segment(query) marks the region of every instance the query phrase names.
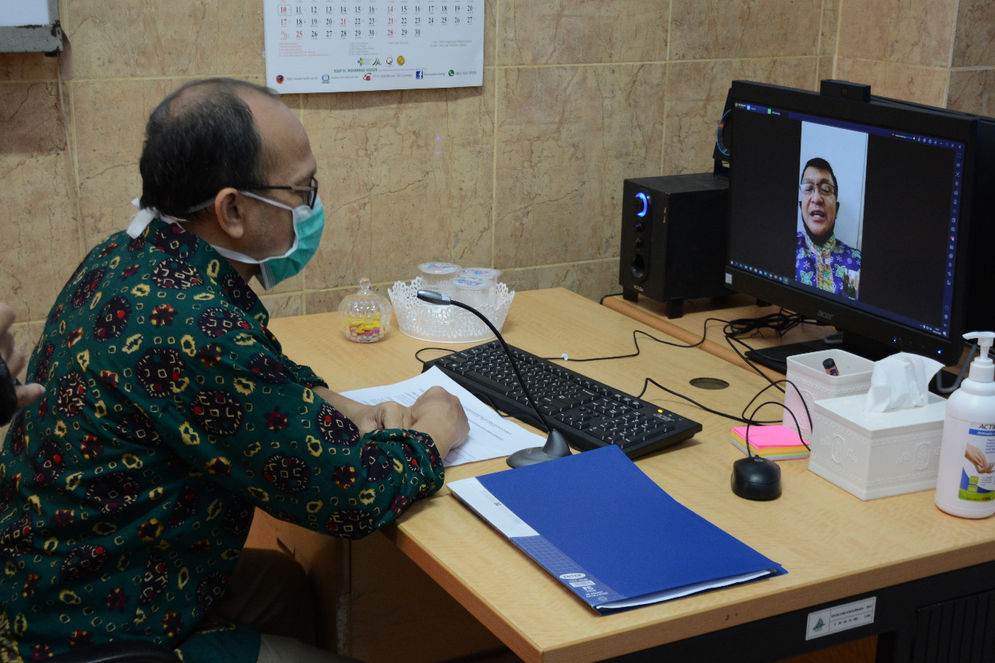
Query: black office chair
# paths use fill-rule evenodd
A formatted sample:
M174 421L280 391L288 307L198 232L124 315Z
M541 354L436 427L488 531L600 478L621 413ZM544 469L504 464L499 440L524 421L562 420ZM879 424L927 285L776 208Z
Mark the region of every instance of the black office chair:
M149 642L136 640L120 640L101 644L79 650L74 650L46 660L50 663L178 663L178 659L170 652L159 647Z

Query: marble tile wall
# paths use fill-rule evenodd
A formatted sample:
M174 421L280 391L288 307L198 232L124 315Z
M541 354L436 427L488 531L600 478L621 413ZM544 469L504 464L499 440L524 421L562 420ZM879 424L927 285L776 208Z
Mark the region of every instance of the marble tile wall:
M876 92L992 114L995 13L989 0L686 0L486 0L484 85L479 88L289 96L283 99L300 116L311 137L329 223L320 253L304 273L263 296L275 316L332 310L363 275L381 287L413 277L419 261L444 260L505 270L503 279L516 289L561 285L593 298L617 291L620 194L624 178L710 170L714 131L730 80L744 78L814 89L821 78L836 77L871 82ZM148 111L169 91L194 77L229 76L263 82L262 0L61 0L61 19L69 44L55 59L38 54L0 54L0 171L4 211L0 218L0 296L19 310L18 337L30 344L55 295L90 245L128 223L140 184L137 166Z

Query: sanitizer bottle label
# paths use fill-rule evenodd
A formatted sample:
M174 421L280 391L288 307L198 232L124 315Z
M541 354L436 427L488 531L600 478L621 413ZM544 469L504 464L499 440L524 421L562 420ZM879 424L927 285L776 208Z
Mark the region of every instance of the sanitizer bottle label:
M995 500L995 424L972 424L969 428L963 467L961 475L958 496L961 500L986 502Z

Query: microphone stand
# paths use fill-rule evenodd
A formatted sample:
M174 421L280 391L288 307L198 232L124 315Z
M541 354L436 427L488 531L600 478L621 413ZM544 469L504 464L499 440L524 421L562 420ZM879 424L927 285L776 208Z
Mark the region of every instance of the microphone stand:
M506 463L512 468L534 464L555 458L572 455L564 434L556 429L539 409L521 374L517 364L507 344L500 333L487 317L473 307L435 291L422 289L417 291L417 297L423 301L437 305L451 305L468 311L484 322L497 339L507 356L528 403L545 426L548 432L547 439L544 446L522 449L510 455Z

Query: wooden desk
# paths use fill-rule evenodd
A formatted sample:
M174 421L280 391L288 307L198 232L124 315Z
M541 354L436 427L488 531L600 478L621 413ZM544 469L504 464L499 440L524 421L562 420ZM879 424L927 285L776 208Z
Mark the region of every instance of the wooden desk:
M907 630L913 602L902 599L902 587L941 600L948 585L955 595L988 591L995 598L995 523L954 518L935 509L931 490L864 502L806 470L806 461L783 461L783 496L772 502L750 502L734 496L729 487L730 468L740 453L727 441L731 422L652 388L645 398L702 423L704 431L677 447L637 460L639 466L677 500L786 567L787 575L606 616L597 615L443 489L438 495L416 504L386 536L524 661L597 661L673 643L669 660L704 660L703 651L722 658L715 637L735 647L740 661L771 661L895 628ZM633 320L561 288L517 293L503 330L509 342L540 355L603 356L631 352ZM383 342L369 345L351 344L340 333L337 313L274 320L272 326L289 356L312 365L337 391L406 379L421 369L413 351L427 345L394 332ZM629 359L571 364L571 368L635 394L648 376L724 412L738 412L765 382L760 376L701 351L644 343L641 356ZM813 607L831 606L868 595L879 599L875 624L805 642L805 618ZM452 479L506 469L502 459L453 468L446 477ZM733 386L720 392L692 388L689 379L702 376L723 378ZM956 574L921 589L922 578L949 572ZM961 569L982 564L976 577L962 577ZM896 647L900 654L907 645L902 638Z

